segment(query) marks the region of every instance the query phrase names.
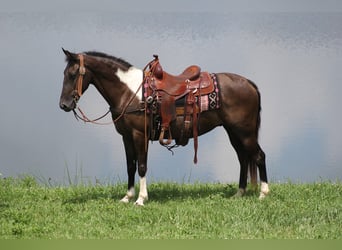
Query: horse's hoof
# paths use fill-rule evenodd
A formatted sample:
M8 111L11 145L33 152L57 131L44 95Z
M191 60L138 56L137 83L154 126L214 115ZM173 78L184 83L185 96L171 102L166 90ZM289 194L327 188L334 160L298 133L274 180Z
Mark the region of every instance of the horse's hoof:
M231 197L235 198L239 198L243 196L244 196L245 192L245 190L240 188L234 196Z
M263 200L268 194L270 191L268 185L268 183L264 182L262 182L261 185L261 189L259 197L259 200Z
M134 204L137 206L144 206L144 201L146 200L142 197L139 197Z
M126 203L126 204L130 202L130 199L128 195L127 195L121 199L120 202L122 203Z
M261 200L265 199L266 195L265 193L261 192L260 191L259 200Z
M139 198L138 199L134 204L137 206L144 206L144 202L143 199Z

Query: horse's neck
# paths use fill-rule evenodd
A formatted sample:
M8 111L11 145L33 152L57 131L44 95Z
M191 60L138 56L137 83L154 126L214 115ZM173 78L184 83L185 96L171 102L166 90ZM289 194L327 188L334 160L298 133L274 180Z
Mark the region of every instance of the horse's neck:
M118 73L123 71L118 70L115 72L111 71L105 72L95 72L94 79L94 85L107 102L112 109L120 111L124 109L131 100L130 106L139 106L140 99L139 96L142 93L138 93L137 98L133 96L138 88L133 92L134 85L133 87L128 84L126 79L122 74ZM141 74L141 78L137 77L137 72L135 72L136 76L135 78L131 76L130 81L133 81L136 86L139 87L142 81L142 71Z

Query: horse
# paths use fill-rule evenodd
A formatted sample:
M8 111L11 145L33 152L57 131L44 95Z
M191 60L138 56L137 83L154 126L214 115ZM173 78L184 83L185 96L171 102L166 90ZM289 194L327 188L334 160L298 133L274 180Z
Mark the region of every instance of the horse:
M78 101L91 83L108 103L115 128L122 137L126 157L128 180L127 192L120 201L126 204L135 199L135 177L137 169L140 179L139 194L134 204L143 206L148 199L147 182L146 176L147 170L148 142L146 144L146 127L151 126L150 119L146 118L146 113L142 107L142 91L141 86L144 79L144 71L135 67L123 59L100 52L94 51L79 53L74 53L62 48L65 55L67 64L64 70L64 78L59 105L61 109L67 112L75 111ZM220 90L220 108L202 112L198 121L198 136L206 133L217 127L222 126L227 133L231 143L237 154L240 165L239 187L234 197L240 197L245 194L248 180L248 169L250 173L250 181L253 189L257 190L257 170L259 170L260 183L260 192L259 199L263 199L269 192L265 162L266 156L258 142L258 134L260 125L261 99L260 93L256 84L244 77L233 73L215 73ZM184 121L178 118L171 124L173 139L177 140L181 136L179 131Z

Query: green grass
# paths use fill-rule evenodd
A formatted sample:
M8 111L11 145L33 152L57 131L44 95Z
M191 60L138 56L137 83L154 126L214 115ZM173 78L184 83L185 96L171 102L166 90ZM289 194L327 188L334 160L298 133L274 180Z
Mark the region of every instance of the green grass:
M144 207L137 207L132 204L122 204L117 201L125 194L126 188L125 184L107 185L81 185L66 187L49 187L39 184L32 176L18 179L0 179L0 239L131 239L243 239L247 238L318 239L342 239L342 184L326 182L307 184L280 184L270 183L271 193L263 202L258 200L258 194L250 192L243 198L230 198L236 190L237 185L195 183L197 184L153 183L149 185L149 200Z

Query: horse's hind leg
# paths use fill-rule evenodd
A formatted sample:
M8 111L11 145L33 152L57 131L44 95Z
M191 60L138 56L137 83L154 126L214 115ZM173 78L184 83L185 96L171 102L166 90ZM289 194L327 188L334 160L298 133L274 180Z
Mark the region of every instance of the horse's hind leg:
M260 179L261 183L260 194L259 199L264 199L269 192L266 168L266 158L265 154L259 145L258 143L258 148L255 161L258 167L259 171Z
M248 163L246 151L244 149L242 142L238 136L237 136L228 129L226 127L226 130L228 133L231 143L235 150L237 154L239 160L240 166L239 188L238 192L233 196L235 197L239 197L243 196L246 191L247 182L248 168Z
M267 180L266 168L265 159L265 154L262 150L257 141L256 136L252 135L248 136L247 134L235 132L235 134L232 130L226 129L228 133L231 142L234 148L237 153L240 164L240 169L239 190L235 196L241 196L245 193L247 185L248 173L248 168L250 171L251 179L251 183L254 189L258 188L257 187L257 168L258 166L260 176L261 184L261 190L259 198L262 199L268 194L269 190Z
M236 197L240 197L244 195L246 191L248 175L248 162L246 156L244 152L240 153L238 153L238 156L240 164L240 171L239 184L239 188L237 192L234 196Z
M251 176L251 182L253 189L257 190L257 168L259 169L259 173L261 185L259 199L264 199L269 192L268 182L267 179L265 154L261 148L257 141L257 138L252 137L251 140L246 140L245 147L244 147L248 156L249 162L249 168Z

